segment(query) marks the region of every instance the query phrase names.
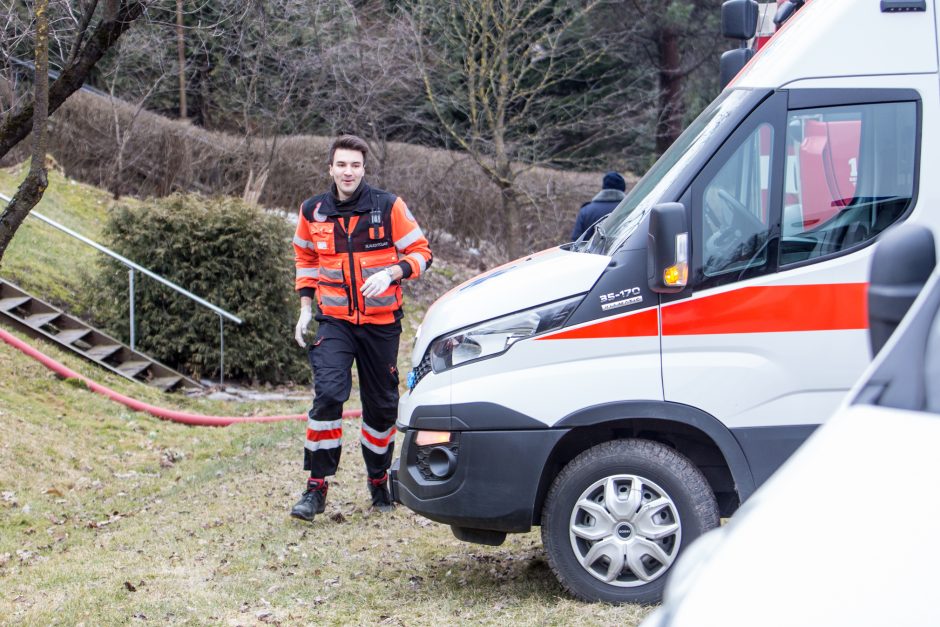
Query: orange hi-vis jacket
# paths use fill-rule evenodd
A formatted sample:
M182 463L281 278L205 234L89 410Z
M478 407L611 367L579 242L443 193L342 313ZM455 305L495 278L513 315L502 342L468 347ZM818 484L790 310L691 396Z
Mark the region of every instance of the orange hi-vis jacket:
M320 314L358 324L389 324L401 317L402 294L400 281L393 281L385 292L369 298L362 295L360 288L371 275L397 264L403 269L403 278L417 278L431 265L432 256L427 239L403 200L393 194L369 186L363 182L353 197L341 204L352 211L346 228L334 195L330 192L305 200L302 204L293 243L296 266L295 287L302 296L315 295Z

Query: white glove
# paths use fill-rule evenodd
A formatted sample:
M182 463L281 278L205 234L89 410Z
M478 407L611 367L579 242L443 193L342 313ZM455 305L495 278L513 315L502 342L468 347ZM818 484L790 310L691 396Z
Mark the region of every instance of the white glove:
M393 280L388 269L375 273L367 279L361 288L362 294L366 297L373 297L387 290Z
M311 307L302 307L301 309L299 318L295 328L295 339L302 348L306 346L304 335L312 319L312 312Z

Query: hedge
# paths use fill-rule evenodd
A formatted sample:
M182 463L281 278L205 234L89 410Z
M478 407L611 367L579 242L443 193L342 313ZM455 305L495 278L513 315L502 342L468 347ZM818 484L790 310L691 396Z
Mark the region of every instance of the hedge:
M284 383L310 379L305 355L293 340L293 326L298 304L293 288L294 265L290 243L294 228L278 213L268 213L229 197L206 197L194 194L177 194L147 201L140 209L119 205L111 211L105 230L108 245L117 252L244 320L241 326L226 320L224 324L225 378L248 380L254 383ZM136 348L171 366L198 378L219 378L219 315L150 278L137 273L135 292ZM109 259L103 263L94 280L91 308L97 321L122 340L128 341L128 271L124 265Z

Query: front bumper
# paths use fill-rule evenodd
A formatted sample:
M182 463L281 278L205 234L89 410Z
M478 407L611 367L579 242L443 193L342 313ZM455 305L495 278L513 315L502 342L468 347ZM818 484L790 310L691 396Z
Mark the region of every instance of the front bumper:
M406 429L401 454L390 471L392 499L432 520L457 527L510 532L525 532L530 530L534 519L543 471L553 448L569 430L563 429L538 429L478 431L453 431L451 449L455 451L456 461L451 474L445 478L429 477L425 467L423 474L419 457L425 455L429 447L418 447L415 441L417 429Z

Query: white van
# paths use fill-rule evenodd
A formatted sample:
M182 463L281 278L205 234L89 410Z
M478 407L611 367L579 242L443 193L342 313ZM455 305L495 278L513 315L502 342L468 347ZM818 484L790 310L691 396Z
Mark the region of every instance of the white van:
M669 575L662 606L644 620L642 627L878 627L887 625L935 627L940 624L940 605L936 601L940 539L937 533L940 505L935 482L940 473L940 280L940 273L933 273L921 296L841 407L735 515L729 523L709 532L685 551ZM928 274L935 264L936 248L931 232L909 222L885 236L873 259L871 310L880 309L878 295L898 291L899 272L916 295L909 268ZM879 320L872 319L871 331L879 329ZM873 344L878 347L878 334L872 333Z
M869 260L875 238L888 227L905 219L940 228L940 143L921 139L940 136L937 0L812 0L795 13L586 240L542 252L495 269L448 292L427 312L415 344L408 393L401 398L398 423L405 441L391 481L395 498L416 512L451 526L459 539L493 545L539 524L550 563L563 585L579 599L654 603L661 595L665 574L687 544L731 514L838 405L868 363L866 299Z

